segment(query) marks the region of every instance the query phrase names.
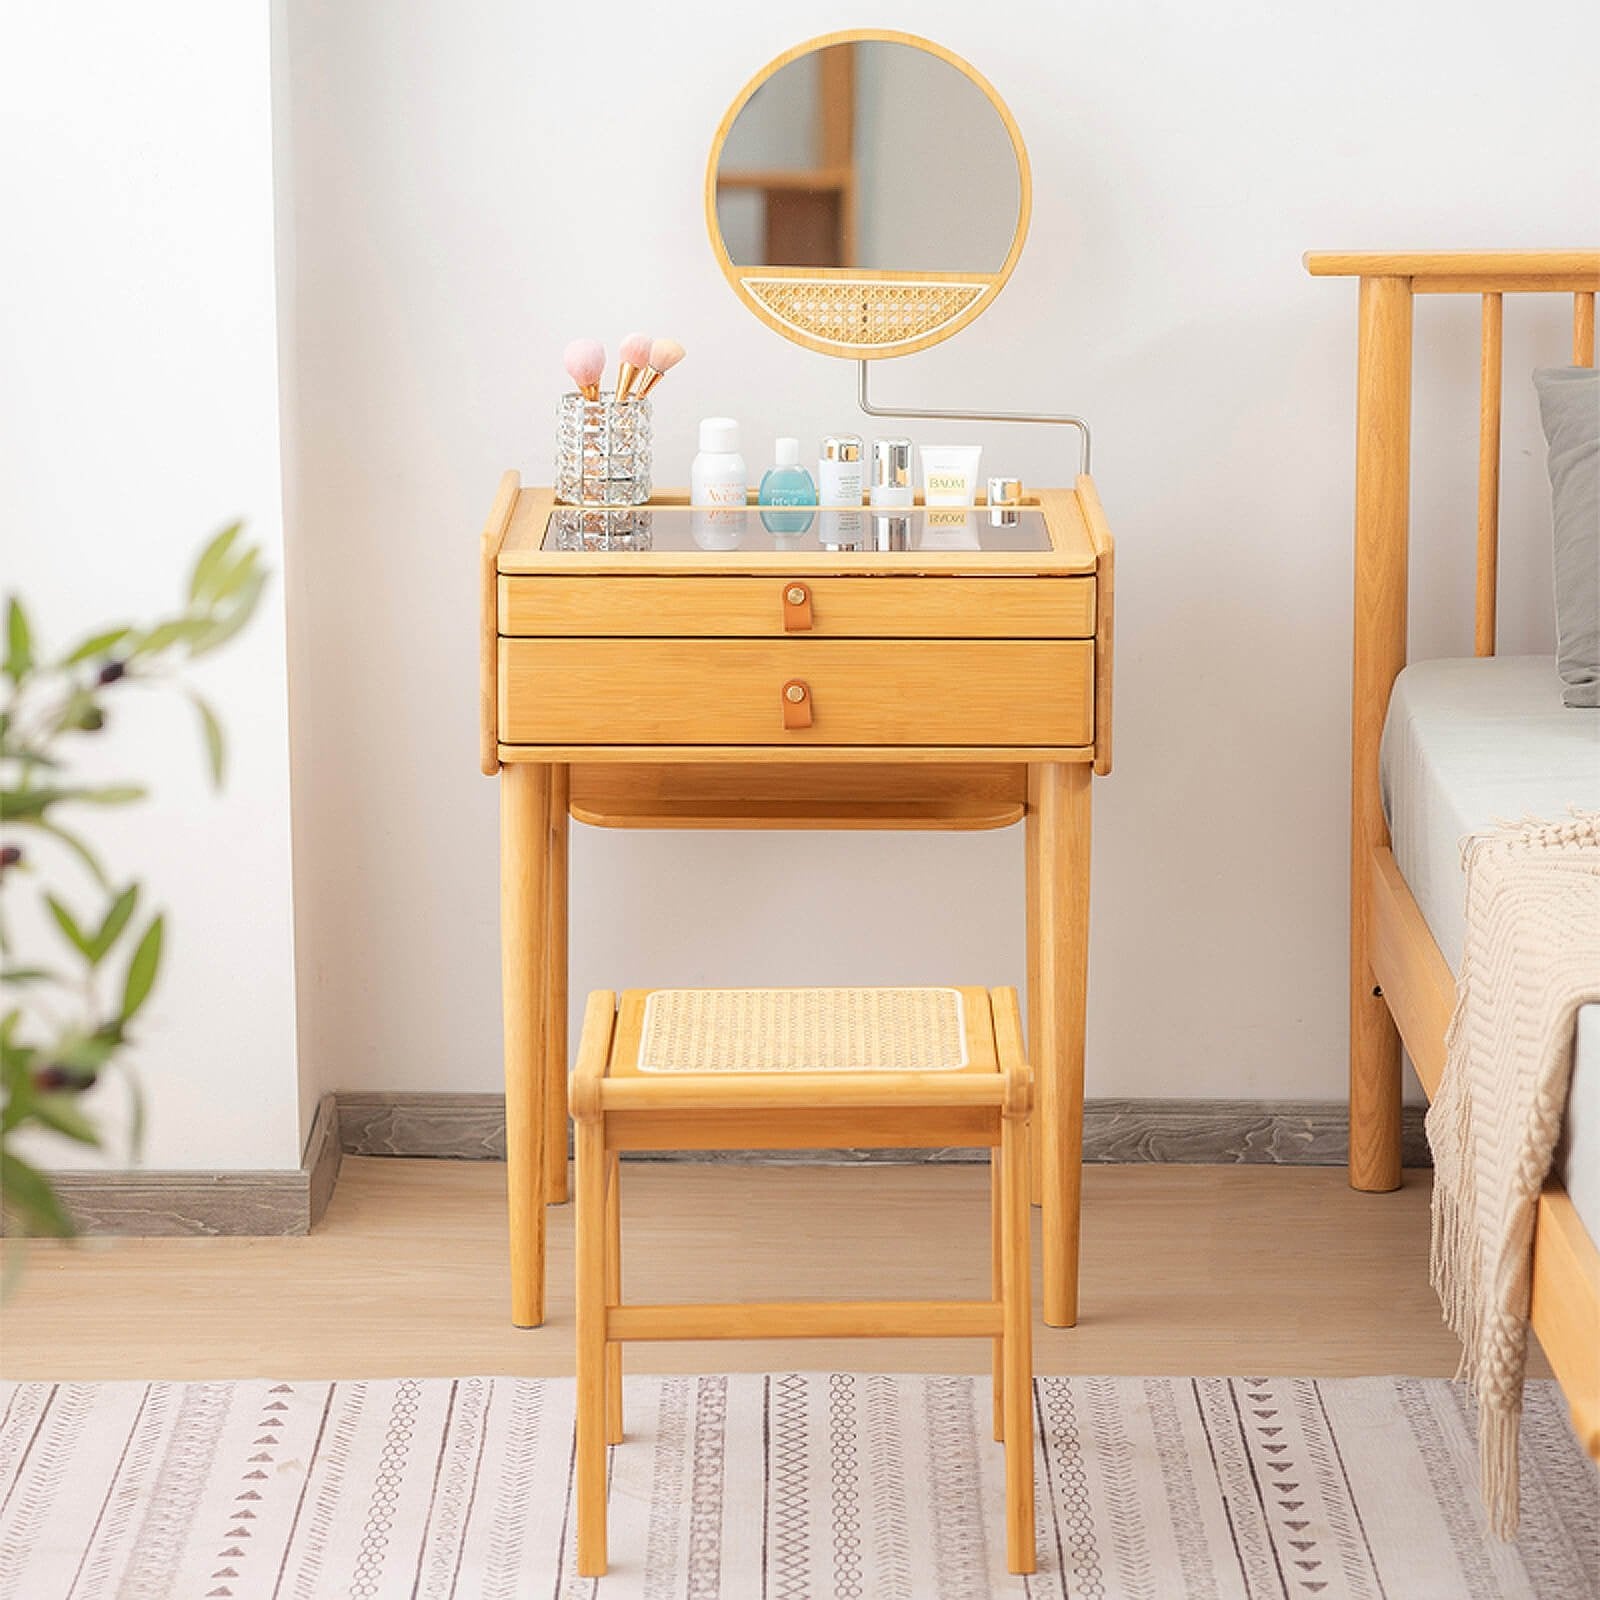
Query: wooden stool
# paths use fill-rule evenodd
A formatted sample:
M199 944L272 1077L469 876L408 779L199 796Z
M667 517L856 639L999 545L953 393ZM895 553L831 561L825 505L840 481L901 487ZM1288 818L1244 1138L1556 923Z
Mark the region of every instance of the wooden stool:
M589 997L569 1099L576 1123L577 1561L581 1576L606 1572L607 1444L622 1440L621 1343L626 1340L977 1336L993 1340L994 1432L1005 1444L1008 1567L1015 1573L1035 1571L1029 1203L1025 1132L1032 1091L1014 988L907 988L899 989L661 990L624 992L595 991ZM624 1306L620 1298L619 1151L742 1148L746 1149L983 1146L991 1148L992 1298L986 1300L809 1302Z

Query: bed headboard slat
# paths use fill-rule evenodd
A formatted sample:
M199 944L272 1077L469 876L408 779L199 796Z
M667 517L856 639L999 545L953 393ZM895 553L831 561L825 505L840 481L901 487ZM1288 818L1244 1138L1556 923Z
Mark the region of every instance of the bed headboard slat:
M1474 647L1477 657L1495 655L1496 637L1501 428L1503 380L1502 360L1503 294L1491 291L1482 297L1478 515Z

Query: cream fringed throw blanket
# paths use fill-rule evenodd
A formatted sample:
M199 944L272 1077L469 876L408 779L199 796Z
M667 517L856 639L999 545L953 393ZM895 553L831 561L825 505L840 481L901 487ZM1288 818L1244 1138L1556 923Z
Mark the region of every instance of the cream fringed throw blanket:
M1517 1441L1524 1376L1536 1204L1558 1139L1572 1065L1577 1010L1600 997L1600 811L1552 823L1527 822L1473 837L1466 845L1466 938L1444 1074L1425 1123L1434 1158L1432 1277L1448 1324L1464 1342L1460 1376L1471 1384L1479 1404L1482 1493L1497 1534L1510 1537L1518 1521Z

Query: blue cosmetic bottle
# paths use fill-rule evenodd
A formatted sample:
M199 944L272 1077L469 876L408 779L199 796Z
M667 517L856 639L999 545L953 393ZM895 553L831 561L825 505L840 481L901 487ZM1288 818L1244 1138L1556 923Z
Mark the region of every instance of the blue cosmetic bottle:
M810 473L799 464L799 440L784 436L775 440L774 465L763 475L758 492L758 504L764 508L815 507L818 502L816 485ZM808 530L813 519L810 511L762 510L761 521L774 534L798 534Z

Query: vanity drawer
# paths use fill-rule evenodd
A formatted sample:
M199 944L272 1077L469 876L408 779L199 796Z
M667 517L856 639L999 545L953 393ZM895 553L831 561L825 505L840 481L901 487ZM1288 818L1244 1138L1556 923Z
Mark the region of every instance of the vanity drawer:
M811 627L804 631L818 637L878 637L1089 638L1095 627L1094 577L783 577L765 577L501 576L498 587L498 630L503 636L630 636L768 637L785 635L785 593L802 587L809 597Z
M779 640L595 639L501 639L499 643L499 738L513 744L903 745L1084 747L1092 742L1093 643L1089 640L929 639L906 641L791 638ZM802 684L801 705L785 704L786 686ZM809 726L787 726L809 714Z

